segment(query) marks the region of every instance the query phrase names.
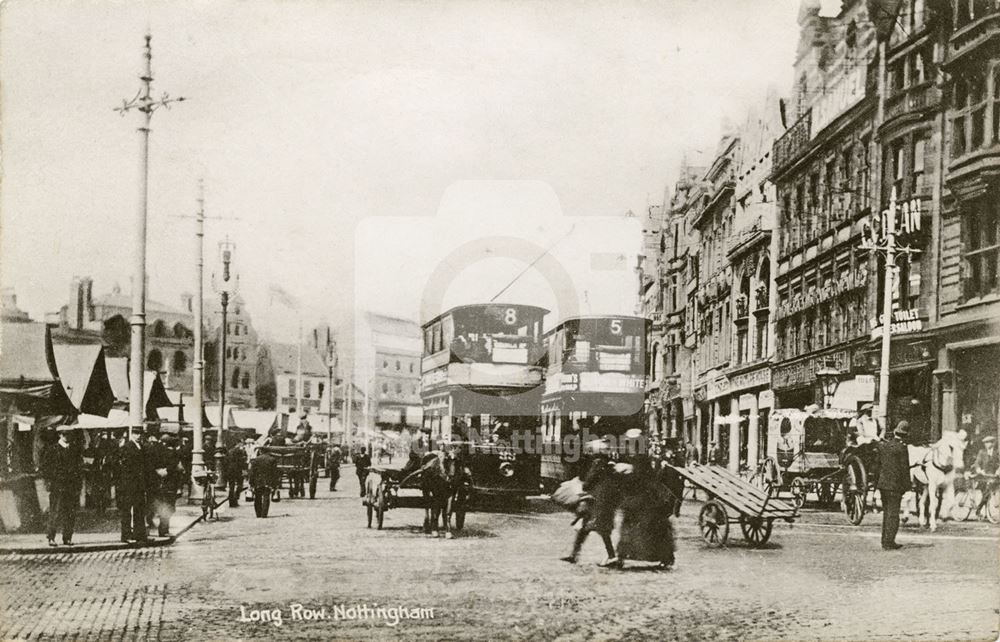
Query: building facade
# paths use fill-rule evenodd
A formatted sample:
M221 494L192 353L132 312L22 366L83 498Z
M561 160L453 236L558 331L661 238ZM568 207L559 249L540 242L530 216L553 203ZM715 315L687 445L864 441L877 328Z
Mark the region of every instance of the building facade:
M221 302L216 298L210 299L205 306L209 340L206 345L206 361L214 366L206 370L205 389L207 399L218 400L224 380L227 403L249 408L257 406L259 340L243 298L237 293L230 300L227 306L225 327L223 328ZM223 362L222 335L224 331L226 335L225 360L225 373L223 374Z

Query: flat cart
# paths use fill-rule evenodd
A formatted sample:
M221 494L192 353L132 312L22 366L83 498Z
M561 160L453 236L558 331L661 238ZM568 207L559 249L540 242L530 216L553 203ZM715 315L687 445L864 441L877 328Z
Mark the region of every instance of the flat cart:
M703 539L709 547L721 547L725 545L728 537L730 524L739 523L745 539L751 547L761 547L768 541L772 532L773 522L778 518L792 524L797 516L798 508L774 497L721 467L693 463L686 467L669 466L692 485L708 494L710 498L703 506L699 515L699 527Z
M366 506L367 520L367 527L371 528L374 518L378 531L383 528L385 513L394 508L408 508L427 509L428 505L419 484L417 475L403 483L403 471L399 468L376 465L369 468L366 494L362 503ZM454 526L456 531L463 530L468 504L468 492L458 494L453 513L455 519ZM425 517L423 526L426 533L430 531L430 525Z
M278 488L280 489L283 479L288 481L289 499L304 496L306 482L308 482L308 491L310 500L315 498L319 473L319 468L323 458L323 444L302 444L287 446L262 446L258 452L267 452L277 460L278 478Z

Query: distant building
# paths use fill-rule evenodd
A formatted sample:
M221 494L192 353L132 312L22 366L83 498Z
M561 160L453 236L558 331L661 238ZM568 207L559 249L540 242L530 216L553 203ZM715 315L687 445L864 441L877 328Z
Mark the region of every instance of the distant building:
M217 298L207 301L205 306L207 334L210 338L206 343L206 362L211 362L214 366L206 371L205 387L206 398L218 400L221 385L219 374L222 369L222 332L226 333L225 366L226 402L247 407L257 406L259 340L243 298L237 293L230 301L227 307L226 328L222 327L221 301Z
M11 322L18 323L31 322L31 318L27 312L20 309L17 305L16 295L12 288L4 288L0 293L0 316L3 322Z
M108 357L129 357L131 348L129 319L132 311L131 295L124 294L116 284L111 293L97 298L93 298L93 280L89 277L75 277L71 284L69 302L58 311L47 315L46 322L52 329L53 342L58 343L103 343ZM175 308L163 303L147 299L146 312L145 353L143 357L146 369L160 373L165 386L172 389L186 391L192 389L192 367L194 359L192 297L184 294L180 307Z
M359 386L368 391L372 423L377 427L386 430L418 429L422 423L422 410L420 389L421 330L415 321L368 312L359 321L355 336L356 356L356 374Z

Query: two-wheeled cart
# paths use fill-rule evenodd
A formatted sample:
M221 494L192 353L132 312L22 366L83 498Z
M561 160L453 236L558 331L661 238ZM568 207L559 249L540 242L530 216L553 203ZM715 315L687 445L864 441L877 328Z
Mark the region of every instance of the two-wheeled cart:
M747 542L752 547L760 547L767 543L772 533L773 523L777 518L793 524L799 508L777 499L722 467L693 463L685 467L670 466L693 486L709 494L709 499L702 507L698 519L701 536L709 547L721 547L725 545L728 537L730 524L738 523Z

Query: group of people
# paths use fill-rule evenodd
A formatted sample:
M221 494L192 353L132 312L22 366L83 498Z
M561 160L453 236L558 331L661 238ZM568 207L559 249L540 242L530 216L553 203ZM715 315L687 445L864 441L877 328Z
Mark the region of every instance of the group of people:
M114 487L121 528L122 542L141 542L148 540L149 532L155 528L159 536L165 537L170 535L170 520L176 510L176 502L184 483L187 470L180 442L172 435L160 435L156 432L136 431L113 442L105 435L98 439L96 447L100 453L97 495L102 498ZM56 537L61 531L62 544L71 546L85 473L83 460L84 450L75 432L65 427L57 431L57 440L43 450L41 471L49 491L49 517L46 540L50 546L57 546ZM110 487L100 486L105 481Z
M683 481L670 467L661 467L659 459L642 454L633 456L626 463L612 460L606 440L599 440L587 445L590 451L585 466L585 473L581 476L583 492L575 506L576 520L581 525L575 536L570 554L562 559L575 564L589 533L597 533L603 542L607 557L600 565L606 567L621 568L626 560L656 562L660 569L670 569L675 563L675 543L671 517L678 514L682 497ZM684 450L664 452L662 461L676 464L680 458L687 457ZM618 512L622 515L617 551L611 541Z

